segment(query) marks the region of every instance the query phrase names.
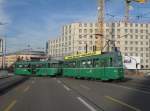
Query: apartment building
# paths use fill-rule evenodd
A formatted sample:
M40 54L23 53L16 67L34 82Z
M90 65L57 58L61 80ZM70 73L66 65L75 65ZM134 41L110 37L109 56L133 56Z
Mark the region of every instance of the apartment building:
M108 22L104 24L104 42L102 45L104 46L109 39L115 41L116 46L119 48L123 55L128 56L133 56L140 57L141 59L141 63L144 67L145 68L150 68L150 24L146 23L134 23L116 22ZM49 40L48 43L48 55L52 57L59 57L57 58L63 57L67 55L78 54L76 53L84 52L88 51L93 51L99 42L100 38L96 35L98 31L98 25L95 23L74 23L67 25L63 26L61 36L54 40ZM104 50L107 51L106 47Z

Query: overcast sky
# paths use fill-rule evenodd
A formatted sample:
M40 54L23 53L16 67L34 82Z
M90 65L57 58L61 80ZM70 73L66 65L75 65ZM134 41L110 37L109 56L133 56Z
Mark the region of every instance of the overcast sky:
M28 44L30 44L34 49L36 48L40 48L45 47L45 42L50 39L52 39L58 37L61 33L61 28L64 24L68 24L74 22L87 22L91 21L92 22L96 21L97 17L97 0L0 0L0 22L4 23L8 23L0 26L0 35L2 36L6 36L7 44L7 48L8 52L11 52L27 48ZM124 14L124 0L106 0L106 13L110 14L115 15L115 18L119 18L119 19L123 18ZM139 21L149 21L150 23L150 4L149 2L146 4L142 4L132 3L132 7L131 13L132 17L139 15L143 15L143 18L140 18ZM107 16L107 19L111 19L111 17Z

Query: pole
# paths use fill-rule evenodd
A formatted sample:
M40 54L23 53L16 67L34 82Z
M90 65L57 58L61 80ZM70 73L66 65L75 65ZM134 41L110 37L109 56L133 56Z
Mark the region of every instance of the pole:
M129 10L130 2L132 1L128 0L125 0L125 6L126 4L125 13L125 22L127 23L129 20Z
M4 44L4 70L6 67L6 37L5 35Z
M98 31L100 35L99 38L99 42L101 42L96 45L96 46L100 46L96 48L100 48L99 49L101 52L103 45L103 41L104 43L103 39L104 33L103 35L104 29L104 11L105 7L104 9L105 5L105 0L98 0L99 7L98 8L98 28L99 30ZM98 45L98 44L99 44L100 45Z
M4 39L2 39L2 69L4 69Z
M150 38L149 40L149 70L150 68Z

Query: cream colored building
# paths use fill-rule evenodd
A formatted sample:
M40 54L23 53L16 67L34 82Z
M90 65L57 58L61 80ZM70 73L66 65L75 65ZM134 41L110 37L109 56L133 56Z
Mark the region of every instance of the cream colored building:
M115 22L113 23L112 22L104 24L104 38L105 36L103 47L106 43L106 42L108 39L113 40L115 41L116 45L123 55L130 56L134 56L141 57L141 65L143 65L145 69L146 68L150 67L150 35L147 34L150 33L150 24L144 23L127 23L129 24L122 22ZM52 57L56 57L60 58L61 57L63 58L64 56L78 53L86 51L86 43L87 45L87 51L90 52L88 51L93 51L94 45L95 47L99 40L99 37L95 35L98 31L97 24L95 23L74 23L67 25L63 26L62 31L62 35L56 39L54 40L49 40L48 45L48 55ZM107 50L105 49L104 49L105 51Z
M41 59L46 59L47 58L44 52L42 51L19 51L19 52L8 54L4 57L2 59L2 56L0 56L0 69L2 66L2 62L3 64L4 65L6 66L9 67L19 59L22 60L26 61L26 60Z

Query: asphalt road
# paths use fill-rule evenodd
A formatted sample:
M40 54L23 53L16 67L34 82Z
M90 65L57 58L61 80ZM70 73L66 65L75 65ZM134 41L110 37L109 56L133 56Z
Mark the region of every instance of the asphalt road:
M131 87L128 85L128 81L122 85L122 83L109 83L97 81L81 80L72 79L68 78L47 78L33 77L28 80L14 88L8 92L0 96L0 111L150 111L150 107L149 103L150 99L150 92L148 91L143 90L136 87Z

